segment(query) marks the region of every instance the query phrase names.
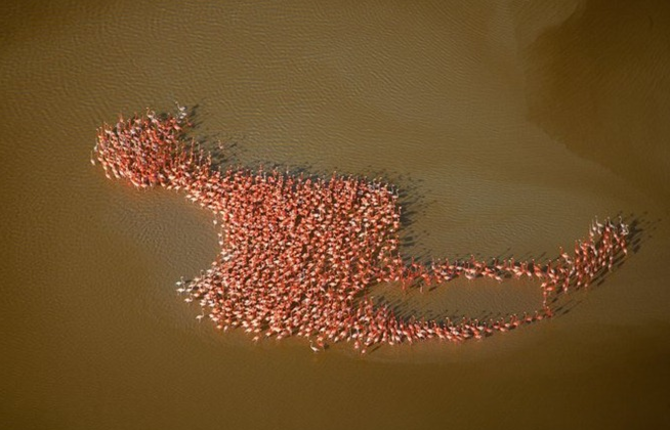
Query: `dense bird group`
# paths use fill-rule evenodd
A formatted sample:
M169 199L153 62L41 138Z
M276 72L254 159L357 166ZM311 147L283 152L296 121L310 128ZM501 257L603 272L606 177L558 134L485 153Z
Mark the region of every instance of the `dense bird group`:
M436 260L428 264L405 263L399 251L400 207L396 192L387 183L335 175L326 179L317 179L280 172L227 167L226 171L214 166L211 157L186 138L184 129L189 126L186 109L180 106L177 114L159 116L149 110L145 116L134 116L100 128L91 161L102 165L107 176L125 180L139 188L158 186L186 192L188 198L214 214L214 224L220 227L219 237L220 253L210 267L194 279L177 281L178 291L187 295L186 302L197 301L203 308L202 319L206 314L220 330L240 326L257 340L264 337L304 336L314 340L310 345L316 351L328 342L350 341L362 352L379 343L393 344L435 338L452 341L485 337L497 331L505 331L552 315L550 303L553 297L572 288L586 287L595 277L612 268L618 255L626 252L627 226L621 221L593 221L587 238L576 242L572 255L561 250L558 259L543 262L504 260L487 263L473 258L463 261ZM394 282L402 286L440 284L461 276L471 279L487 277L500 281L528 277L539 281L543 297L542 306L534 313L483 321L466 318L456 321L399 318L388 306L376 304L366 294L366 289L375 283Z

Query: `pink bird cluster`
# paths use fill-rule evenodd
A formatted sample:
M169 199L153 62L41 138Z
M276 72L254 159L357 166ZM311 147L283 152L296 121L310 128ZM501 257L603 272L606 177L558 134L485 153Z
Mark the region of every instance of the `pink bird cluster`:
M178 291L187 295L186 302L197 301L204 311L197 318L209 317L218 328L241 327L256 340L266 337L302 336L316 340L311 349L320 350L328 342L350 341L362 352L379 343L393 344L435 338L452 341L484 337L498 331L506 331L552 315L548 299L572 288L586 287L593 278L611 268L618 254L626 252L627 226L622 222L593 222L587 239L576 242L573 256L561 251L559 259L542 263L508 260L485 263L474 258L464 261L434 261L428 265L417 263L405 264L398 248L401 209L395 191L386 183L336 175L326 179L295 176L277 171L254 171L230 167L224 171L214 168L211 157L186 138L184 130L189 126L187 110L180 106L177 115L158 116L149 110L145 116L134 116L100 128L91 161L101 163L108 178L124 179L139 188L157 186L184 191L189 199L212 212L219 231L220 253L209 268L193 279L177 281ZM533 314L513 315L495 320L482 321L466 318L458 321L398 318L388 306L375 305L365 290L375 283L396 282L402 286L440 284L460 276L472 279L487 277L500 281L526 276L540 281L544 299L541 307Z

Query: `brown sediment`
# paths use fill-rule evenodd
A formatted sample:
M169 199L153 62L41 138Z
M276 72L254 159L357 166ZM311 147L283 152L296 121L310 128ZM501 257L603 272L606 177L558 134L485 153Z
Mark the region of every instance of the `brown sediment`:
M381 181L334 175L328 179L297 176L277 171L251 170L229 167L224 172L214 168L211 157L186 138L184 131L189 125L185 108L179 108L179 114L160 117L150 111L143 117L122 118L113 126L106 125L99 129L94 151L107 176L126 180L139 189L156 186L185 191L190 200L213 212L215 224L220 224L220 253L211 266L194 279L178 282L178 290L187 294L186 301L198 301L206 314L220 330L241 326L257 340L262 337L285 337L295 335L316 338L318 349L328 342L350 341L363 353L371 346L382 343L392 344L437 338L456 342L507 331L554 315L550 305L558 295L571 289L584 288L604 271L611 270L619 254L626 253L627 226L621 221L592 222L587 238L576 241L573 254L561 250L558 259L539 262L508 259L488 263L473 258L463 261L435 260L427 264L413 261L407 264L399 251L400 207L394 188ZM375 283L398 282L402 286L440 284L461 276L470 280L485 277L501 282L526 276L539 282L543 299L534 313L481 321L465 317L457 321L397 317L388 306L373 303L365 291Z

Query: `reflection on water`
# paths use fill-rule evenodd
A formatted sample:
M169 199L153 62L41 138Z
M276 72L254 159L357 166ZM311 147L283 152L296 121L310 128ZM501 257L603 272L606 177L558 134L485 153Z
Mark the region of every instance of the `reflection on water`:
M0 74L3 78L2 131L0 182L3 205L0 227L3 287L1 296L0 416L14 428L314 428L555 427L623 427L667 420L668 296L663 270L669 253L667 121L668 13L665 1L619 2L577 1L535 3L527 1L417 4L267 3L171 2L160 5L68 3L46 5L18 2L1 11ZM490 340L462 345L429 344L402 349L383 348L363 359L346 347L315 355L301 342L251 344L240 332L221 335L194 320L198 309L183 306L172 286L180 275L198 273L215 255L216 234L207 215L174 194L157 191L142 193L109 181L87 162L98 123L148 106L169 109L174 101L199 106L200 134L237 145L236 163L307 166L315 172L380 173L416 198L407 252L453 257L476 251L486 258L503 254L526 258L552 252L583 234L589 219L622 213L640 219L643 239L638 252L603 284L575 298L576 305L565 316ZM481 296L479 305L495 307L496 296Z

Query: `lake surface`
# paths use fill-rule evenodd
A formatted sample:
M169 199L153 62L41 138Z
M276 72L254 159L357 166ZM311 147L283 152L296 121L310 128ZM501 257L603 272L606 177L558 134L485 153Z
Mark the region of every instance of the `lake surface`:
M1 213L0 378L0 427L15 429L257 429L632 428L670 425L670 294L667 271L670 248L670 3L663 1L481 1L469 2L164 2L157 7L130 2L14 2L0 10ZM313 172L381 176L403 190L411 222L404 227L405 253L418 256L551 258L586 234L592 217L622 216L636 227L633 253L601 284L571 296L560 316L516 331L458 345L436 342L380 348L363 357L347 343L314 355L303 339L254 343L240 330L222 334L195 319L200 310L180 300L173 282L206 269L217 253L216 231L208 214L176 193L162 190L138 191L109 179L88 161L98 126L124 113L173 110L175 100L196 110L194 135L222 148L229 162L254 167L264 162ZM532 284L458 282L421 294L415 290L401 298L407 310L423 314L499 313L535 308L541 296ZM388 286L376 286L377 294L388 294Z

